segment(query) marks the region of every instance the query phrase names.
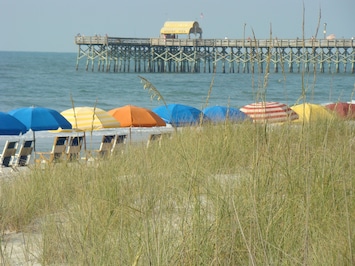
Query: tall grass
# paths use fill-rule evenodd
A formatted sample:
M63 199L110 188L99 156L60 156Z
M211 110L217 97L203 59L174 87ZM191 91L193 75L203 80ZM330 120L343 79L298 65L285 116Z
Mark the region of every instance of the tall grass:
M355 133L353 124L334 119L314 122L310 124L259 125L247 122L238 124L226 123L176 130L171 139L163 139L160 145L129 145L125 152L117 154L108 159L89 164L61 163L42 169L35 167L28 175L20 175L11 180L0 179L0 230L3 234L8 231L23 232L27 243L24 254L35 256L42 265L66 264L71 265L353 265L355 261L355 208L354 204L355 166ZM270 58L268 58L265 77L259 77L256 91L253 77L252 86L256 101L266 101ZM147 79L140 77L152 99L160 99L166 104L161 94ZM2 238L1 261L6 265L10 260L6 240ZM300 101L306 101L307 90L303 75ZM212 90L213 79L205 103Z
M31 240L36 249L39 262L43 264L138 265L261 265L296 264L321 265L351 265L354 261L355 217L353 192L355 179L354 171L354 130L350 124L339 121L320 121L306 126L285 125L268 126L265 133L264 126L246 123L237 125L228 123L187 129L176 132L171 139L162 140L161 145L133 145L124 153L90 166L71 164L58 164L44 170L34 169L29 176L18 177L10 181L0 181L1 196L0 219L1 231L12 230L35 233L39 237Z

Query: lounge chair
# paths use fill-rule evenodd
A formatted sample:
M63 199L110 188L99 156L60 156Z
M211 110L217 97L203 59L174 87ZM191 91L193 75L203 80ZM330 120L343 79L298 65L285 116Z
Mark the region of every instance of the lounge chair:
M123 144L125 144L127 139L127 135L103 135L99 150L94 150L93 153L101 157L106 157L117 151L121 148ZM89 152L90 155L93 155L92 152Z
M21 167L28 166L30 161L31 156L34 148L34 141L32 140L24 140L20 147L18 152L15 156L15 161L13 164L14 167Z
M81 157L81 151L85 137L83 136L73 136L75 137L71 137L69 140L68 148L66 153L67 155L67 159L68 161L79 160Z
M112 153L119 151L123 151L122 150L124 146L127 142L128 135L127 134L123 134L121 135L116 135L115 138L114 144L112 148L112 152L111 150Z
M12 167L12 166L14 159L18 146L18 141L6 141L2 154L0 156L0 161L1 167Z
M155 142L159 143L159 146L161 146L161 142L163 138L169 138L171 137L171 133L169 132L163 132L165 133L160 133L150 134L148 138L147 145L148 148L151 144L151 143Z
M102 157L104 157L110 155L112 151L116 141L116 135L103 135L99 150L95 150L94 152L98 155Z
M44 161L50 163L65 159L64 156L65 156L69 137L67 136L56 136L54 140L51 152L37 152L35 153L39 155L39 160L40 162Z
M115 144L117 145L118 144L126 144L127 138L128 137L127 134L122 134L124 135L116 135L116 140Z

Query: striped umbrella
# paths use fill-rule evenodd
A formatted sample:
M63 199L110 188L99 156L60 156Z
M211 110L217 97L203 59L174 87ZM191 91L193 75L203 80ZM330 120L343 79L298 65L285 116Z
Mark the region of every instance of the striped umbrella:
M243 106L240 110L246 114L251 118L252 118L255 123L273 123L284 122L294 120L299 118L296 112L295 112L284 103L274 102L258 102Z
M76 108L71 108L61 112L62 115L71 123L74 130L81 131L90 131L102 129L107 128L115 128L120 127L120 123L112 116L107 112L99 108L93 107L74 107Z

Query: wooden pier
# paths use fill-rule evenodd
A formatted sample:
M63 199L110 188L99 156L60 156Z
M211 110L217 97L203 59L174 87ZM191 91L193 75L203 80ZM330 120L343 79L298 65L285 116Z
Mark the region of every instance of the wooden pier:
M78 71L80 61L84 60L85 70L108 72L142 72L205 73L221 72L226 73L251 73L290 72L355 73L355 39L336 39L332 40L322 39L289 39L285 40L277 39L262 40L254 39L177 39L155 38L124 38L104 36L75 36L75 44L79 46L76 67Z

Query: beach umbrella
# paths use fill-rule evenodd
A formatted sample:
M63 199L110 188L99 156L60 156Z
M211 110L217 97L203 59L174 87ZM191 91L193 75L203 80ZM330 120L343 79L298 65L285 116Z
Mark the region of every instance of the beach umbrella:
M72 108L62 111L61 113L71 124L73 129L77 131L90 131L103 129L108 128L115 128L120 127L120 123L111 115L108 112L96 107L76 107Z
M212 121L215 122L231 121L236 122L244 120L249 118L245 113L236 108L229 107L225 106L210 106L212 107L207 107L202 110L202 111L207 118Z
M9 114L4 112L0 112L0 135L16 135L23 134L27 132L27 129L25 125L16 118L13 116Z
M71 129L72 127L68 120L55 110L49 108L39 107L25 107L12 110L8 112L8 113L16 118L26 126L27 130L32 130L33 134L34 144L34 151L35 149L35 132L38 131L52 130L56 130L60 128L65 129Z
M249 116L254 122L259 123L273 123L284 122L294 120L298 118L298 115L291 109L286 104L277 102L257 102L243 106L240 110Z
M164 120L151 110L142 107L138 107L133 105L125 105L125 106L112 109L107 112L114 117L120 123L121 127L148 127L167 126Z
M84 132L84 148L86 152L87 147L86 136L86 132L91 132L95 130L99 130L104 129L121 127L118 121L106 111L100 108L94 107L89 107L85 106L83 107L78 107L70 108L61 112L62 115L71 123L72 127L75 131L80 131Z
M342 102L337 102L335 103L326 104L325 106L326 108L332 111L342 118L349 119L355 119L355 105L354 103Z
M291 109L297 113L299 117L299 118L293 121L294 122L311 122L315 121L319 119L330 119L334 118L334 115L330 110L323 106L318 104L304 103L303 103L291 107Z
M202 111L198 109L191 106L180 104L168 104L167 106L163 105L153 109L153 112L157 114L159 116L167 123L171 124L176 127L183 126L185 126L199 123L201 118L206 119Z

